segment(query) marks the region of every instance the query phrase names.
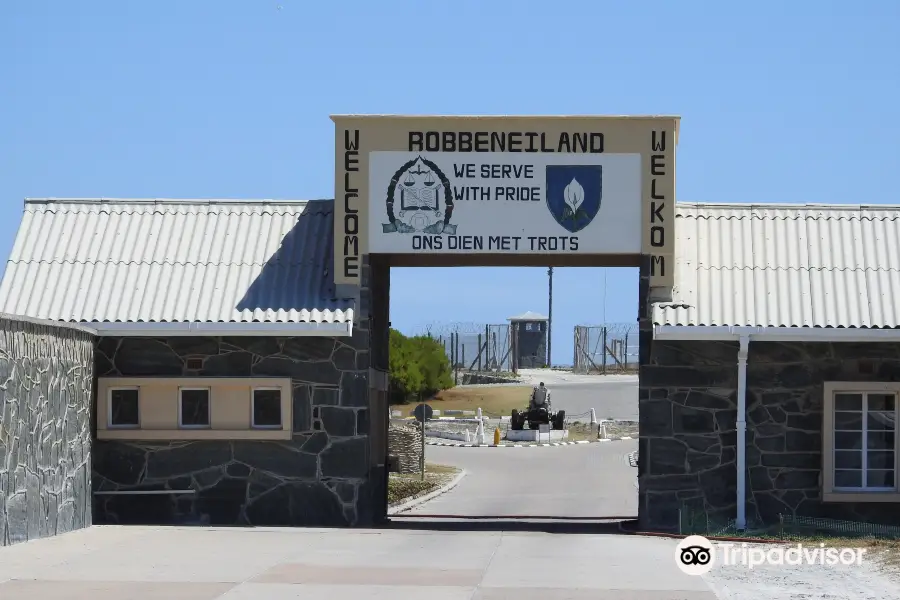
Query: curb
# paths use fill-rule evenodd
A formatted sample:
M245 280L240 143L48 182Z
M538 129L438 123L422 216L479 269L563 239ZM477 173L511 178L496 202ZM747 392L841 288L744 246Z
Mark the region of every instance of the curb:
M592 443L590 440L563 442L539 443L501 443L500 445L467 443L461 442L456 443L452 442L439 442L426 440L426 445L453 447L480 447L484 448L507 447L541 447L562 446L587 444Z
M418 505L426 502L454 488L461 480L467 474L465 470L461 470L449 483L427 494L388 508L388 516L393 516L411 509Z
M717 542L750 543L760 544L781 545L790 544L791 540L775 540L762 538L721 536L701 536L712 542ZM620 531L625 534L643 537L650 537L681 540L696 534L682 534L662 532L640 531L631 531L620 526Z
M460 442L444 441L433 441L427 438L425 444L427 445L451 447L512 447L553 446L563 446L579 444L600 443L606 443L616 441L634 440L638 438L630 436L623 436L621 437L606 438L594 440L586 440L563 442L539 443L502 443L498 446L491 444L480 444Z

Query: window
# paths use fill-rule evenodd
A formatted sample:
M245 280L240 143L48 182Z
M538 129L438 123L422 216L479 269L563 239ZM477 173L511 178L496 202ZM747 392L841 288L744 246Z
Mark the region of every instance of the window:
M281 390L278 388L257 388L253 390L251 422L253 428L282 428L282 421Z
M176 440L291 440L293 416L293 385L289 378L263 377L250 378L186 376L182 377L98 377L93 418L97 440L171 441ZM304 389L304 399L315 392L312 404L333 404L337 402L337 392L324 388Z
M896 429L897 401L896 394L891 392L836 392L833 399L833 421L834 425L833 452L833 489L838 492L892 491L896 490Z
M179 426L182 428L209 428L211 423L211 415L210 392L209 388L181 388L179 400Z
M900 383L888 382L824 382L823 410L822 497L823 502L900 502L900 486L898 480L900 469L897 418L900 413Z
M138 388L112 388L109 392L108 417L108 426L111 428L138 428L140 424L139 399L139 392Z

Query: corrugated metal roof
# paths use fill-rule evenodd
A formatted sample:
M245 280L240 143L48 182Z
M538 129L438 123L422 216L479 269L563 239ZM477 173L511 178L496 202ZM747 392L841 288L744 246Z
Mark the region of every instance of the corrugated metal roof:
M512 321L546 321L550 318L539 313L531 311L528 311L520 315L508 318L507 320Z
M94 200L45 200L26 200L24 213L0 288L0 312L71 322L233 322L340 323L353 322L353 300L335 300L332 274L333 201Z
M659 325L900 328L900 251L900 210L899 206L720 204L680 203L676 205L676 253L674 302L654 305L653 322Z

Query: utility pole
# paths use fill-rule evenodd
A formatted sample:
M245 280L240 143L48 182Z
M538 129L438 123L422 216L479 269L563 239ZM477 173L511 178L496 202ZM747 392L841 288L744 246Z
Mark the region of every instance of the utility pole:
M551 358L552 338L552 303L553 281L553 268L552 266L548 268L548 277L549 281L548 292L548 311L547 334L547 368L552 366Z

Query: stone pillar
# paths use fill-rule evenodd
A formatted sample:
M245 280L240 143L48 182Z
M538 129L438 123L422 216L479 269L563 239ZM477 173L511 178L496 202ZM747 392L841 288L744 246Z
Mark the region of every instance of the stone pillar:
M388 355L390 322L389 317L390 265L384 257L366 255L362 257L360 300L355 326L364 326L368 331L368 351L357 366L369 375L367 389L369 396L368 408L370 412L388 410L386 389L387 375L389 368ZM387 443L387 431L389 419L369 418L368 423L368 478L360 490L357 503L358 525L367 526L383 522L387 519L387 488L389 475L386 462L389 449Z
M639 456L638 473L639 486L638 499L638 514L640 527L648 530L650 525L648 492L646 488L645 474L648 454L648 441L644 426L646 420L649 416L646 412L648 407L646 403L650 398L650 391L645 374L646 368L650 366L652 337L652 314L650 298L650 267L651 257L647 255L642 255L640 264L639 277L638 317L639 351L639 437L638 452Z

